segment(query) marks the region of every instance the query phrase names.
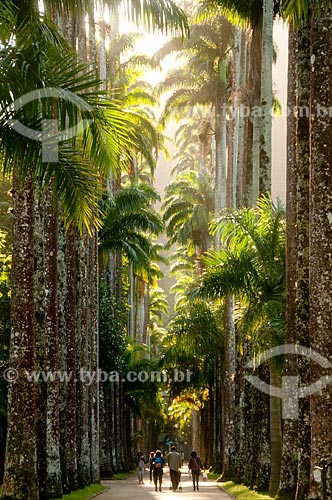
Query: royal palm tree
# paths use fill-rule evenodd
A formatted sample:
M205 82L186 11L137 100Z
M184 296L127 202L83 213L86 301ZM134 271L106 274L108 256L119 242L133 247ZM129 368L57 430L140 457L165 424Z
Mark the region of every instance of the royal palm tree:
M27 423L20 413L21 404L25 411L29 429L35 429L35 402L33 381L26 380L25 371L29 373L35 369L34 356L34 325L33 214L34 192L38 191L43 196L52 178L53 198L62 202L64 222L68 226L75 221L79 227L98 222L93 212L95 207L98 213L97 195L98 191L98 168L104 165L107 171L113 160L101 125L103 118L99 110L95 107L97 94L91 96L94 107L87 103L88 97L81 97L80 93L96 85L96 80L86 73L83 66L76 65L73 55L66 44L53 28L35 18L19 27L17 18L12 15L12 26L15 26L16 46L9 42L2 48L1 108L2 132L0 141L2 165L7 174L13 172L14 182L13 280L12 301L12 342L11 349L13 366L19 366L20 378L9 387L8 433L7 444L6 467L3 492L4 497L38 498L36 470L36 437L34 432L25 433ZM83 118L92 119L91 126L77 139L76 146L69 142L60 144L58 149L59 161L45 163L43 156L43 147L41 143L19 134L9 126L8 119L17 118L31 130L40 130L43 120L60 116L72 127ZM12 104L31 91L36 92L44 87L58 89L56 96L48 97L42 102L40 97L20 106L16 111ZM121 138L111 134L113 145L119 152ZM16 460L21 461L22 454L27 457L23 465L15 466ZM95 174L88 165L89 158L94 160ZM27 277L21 282L22 275ZM120 118L120 111L115 115Z
M237 313L238 318L238 326L245 335L254 336L255 349L262 350L282 343L284 326L285 274L285 236L284 211L280 205L274 206L268 198L263 198L259 201L257 212L252 209L245 209L227 214L213 224L213 232L220 232L221 241L222 245L219 252L211 251L205 262L207 270L203 277L202 286L202 293L206 293L210 296L225 297L233 294L241 301L240 308ZM271 414L270 418L271 432L271 469L270 492L275 494L279 484L281 449L281 424L280 403L277 398L271 397L270 402ZM278 376L275 365L270 364L271 385L275 385Z
M317 262L316 257L318 248L310 244L316 239L309 234L319 229L310 214L315 214L312 204L319 199L314 195L315 189L321 190L323 186L317 187L321 179L313 174L313 170L317 169L316 161L325 162L319 155L320 145L316 150L313 145L319 143L322 138L319 128L309 127L309 123L317 122L316 104L323 106L325 97L320 95L321 89L308 77L315 72L317 80L327 69L328 61L319 62L319 70L316 64L318 55L322 49L321 26L317 31L313 26L323 21L328 12L321 10L322 3L284 1L282 5L282 13L289 22L294 33L290 38L293 42L289 47L289 59L296 59L297 67L293 80L296 84L297 101L292 105L300 111L296 117L296 135L294 139L294 156L287 159L293 166L293 174L287 184L288 198L294 197L293 219L289 219L289 231L288 235L289 249L287 263L290 270L295 265L294 281L296 285L296 298L292 293L291 282L287 288L287 310L292 311L296 327L287 329L287 342L292 341L308 347L317 341L316 336L318 332L315 325L317 310L311 312L311 305L314 301L310 297L311 277L315 271L311 269L311 262ZM299 462L292 465L294 473L290 474L287 464L287 450L285 446L285 467L287 471L281 485L279 494L280 498L288 494L287 486L293 497L301 498L314 497L321 494L312 476L312 469L317 461L317 452L311 451L311 443L317 443L311 423L311 411L317 411L316 403L310 402L310 413L308 400L304 399L300 403L300 417L297 421L297 427L294 431L295 439L290 438L298 450L293 452L293 456L299 456ZM304 359L299 359L295 370L301 379L301 385L309 385L312 376ZM325 209L330 211L326 202L325 207L321 206L318 210L320 219ZM330 446L321 436L320 443L324 446ZM292 231L291 227L296 227L297 231ZM315 307L324 307L315 303ZM311 490L308 494L309 481ZM314 95L314 101L309 101ZM296 332L295 339L292 331Z
M165 340L165 346L162 360L164 365L170 372L172 378L170 366L181 366L182 371L186 370L192 372L190 380L170 384L170 393L176 405L179 401L185 402L191 411L193 446L203 454L203 442L200 430L205 427L199 425L199 412L206 403L212 411L213 406L212 390L214 375L214 360L219 354L223 341L220 326L219 308L199 298L192 301L188 301L178 308L176 315L170 322L168 326L168 335ZM216 421L209 411L210 425L209 433L215 437L219 430L215 428ZM211 438L214 448L218 446L218 441ZM204 450L204 457L207 451L214 455L214 449Z
M163 205L164 213L164 219L167 223L166 231L169 238L169 246L176 242L182 245L189 244L198 256L203 254L208 248L210 239L208 226L214 207L213 191L211 186L212 182L207 175L201 176L196 171L189 171L179 175L176 180L169 184L165 190L165 197Z
M148 352L148 357L156 359L159 354L159 348L166 331L164 327L165 322L169 309L168 299L164 290L158 287L150 289L149 298L148 311L149 315L147 348Z

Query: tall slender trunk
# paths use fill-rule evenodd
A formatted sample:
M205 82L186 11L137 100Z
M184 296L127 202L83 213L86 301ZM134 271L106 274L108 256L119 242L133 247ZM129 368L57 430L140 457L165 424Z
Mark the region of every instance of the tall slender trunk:
M76 313L77 298L76 297L76 281L77 277L76 262L76 237L72 228L67 231L66 260L67 267L66 272L66 299L65 314L67 333L67 341L66 345L67 359L67 371L73 375L67 382L66 409L67 434L65 451L67 468L68 486L72 490L78 487L77 445L77 416L76 399L77 395L76 382L74 376L76 373L76 340L77 336Z
M44 261L45 283L45 300L47 306L45 320L46 353L46 360L47 370L56 375L47 382L46 426L46 446L47 468L47 492L49 496L62 496L62 485L60 455L59 401L59 379L57 375L59 368L59 347L58 324L57 268L57 217L52 205L52 195L53 183L51 183L45 196L45 202L44 206L45 212L45 257Z
M226 106L225 100L222 104L217 100L215 108L215 147L216 151L215 160L216 161L215 168L215 211L217 212L226 207L226 174L227 166L226 162L227 156L226 157L227 147L227 129Z
M88 352L89 343L88 320L88 254L88 236L86 232L83 237L77 242L78 273L77 274L77 342L76 346L77 352L77 364L76 368L78 381L77 388L77 406L79 409L76 414L77 418L77 443L78 475L79 485L84 486L90 484L91 480L90 447L90 423L89 388L86 376L89 372L89 365L90 367Z
M221 474L223 465L222 438L222 398L221 389L222 385L221 366L221 357L217 354L215 362L215 371L214 394L214 403L215 411L214 413L215 417L213 433L214 452L213 459L214 469Z
M246 120L243 111L243 105L246 103L245 94L246 77L247 73L246 69L247 63L246 33L241 30L239 34L239 52L238 56L239 64L239 74L237 96L237 105L239 109L238 126L238 136L237 159L236 157L237 165L237 181L236 206L242 207L245 203L245 157L246 151L245 147L246 143L245 137L246 127Z
M271 457L271 471L269 489L269 494L272 498L276 495L279 486L281 462L282 450L282 440L281 417L281 403L280 398L276 397L270 395L270 435ZM280 376L277 368L273 361L269 363L270 371L270 387L280 387Z
M197 454L200 454L200 414L198 410L194 409L191 410L192 424L192 446L194 450L196 450Z
M296 300L297 280L297 254L298 246L296 229L297 225L297 172L298 168L297 159L297 128L295 111L297 104L297 42L298 34L293 28L289 27L288 74L288 94L287 105L289 110L294 110L287 118L287 165L286 184L287 188L286 207L286 301L286 321L285 344L295 344L297 340L296 320L297 310ZM278 498L290 500L295 498L297 482L298 450L298 419L286 419L283 426L283 448L280 481ZM294 357L285 357L285 376L297 376L297 364Z
M259 190L260 194L271 192L271 175L272 153L272 76L273 40L273 2L270 0L263 0L263 17L262 40L262 56L261 79L261 120L260 143L260 163Z
M324 113L324 108L328 110L332 100L331 85L326 83L331 81L332 65L331 49L332 43L331 25L332 21L332 7L323 7L321 14L312 20L311 37L311 150L310 175L310 250L309 254L310 276L309 290L310 310L310 346L312 350L329 359L332 351L332 337L330 333L332 328L331 289L332 263L331 245L332 235L332 203L331 190L332 148L331 144L332 124L328 111ZM323 499L322 487L313 480L313 468L320 462L321 458L330 457L332 445L332 438L330 425L332 408L332 390L331 384L310 396L311 433L311 469L309 498L314 499ZM316 381L323 375L321 366L313 362L311 366L311 382ZM328 473L326 488L326 498L330 498L332 494L332 477Z
M90 356L90 371L93 375L93 379L90 385L90 428L91 468L91 478L92 482L98 482L100 478L99 471L99 388L98 373L99 361L98 357L99 337L99 326L98 303L99 299L98 290L98 233L95 231L89 240L89 267L90 271L89 280L89 286L90 298L89 302L90 316L89 320Z
M297 223L298 245L296 258L297 262L297 308L296 323L297 341L299 345L310 348L309 330L310 316L309 289L309 174L310 159L309 122L310 84L310 27L307 25L300 28L298 36L298 107L299 113L297 122L297 145L298 149L297 166ZM299 402L298 435L299 458L298 467L298 478L296 496L296 500L306 500L308 495L310 471L310 436L311 432L310 423L310 407L308 398L301 398ZM298 365L299 384L304 387L310 385L310 374L306 357L299 356L297 361Z
M235 382L234 384L236 351L235 346L235 328L233 316L234 312L234 297L226 297L225 301L224 312L225 317L224 322L224 371L223 394L223 423L222 430L223 452L223 481L227 481L232 477L233 471L233 462L232 458L235 450L234 435L234 417L235 395Z
M261 83L262 35L262 21L261 18L255 26L253 26L250 46L249 69L251 84L250 90L252 95L250 105L251 111L252 133L252 156L252 165L251 184L252 188L248 201L248 206L255 206L259 195L259 183L260 161L260 153L261 105Z
M36 440L36 406L35 383L27 375L35 369L34 297L33 209L33 193L32 182L29 177L23 185L19 185L17 175L14 173L13 200L13 232L12 265L11 318L10 367L16 370L17 376L9 383L8 394L8 423L5 468L2 490L2 499L31 500L39 500L38 488Z
M47 372L47 341L45 321L47 305L47 300L45 300L45 248L44 244L45 240L45 231L44 208L40 201L34 203L34 259L35 263L34 268L34 276L35 330L35 361L36 369ZM36 386L36 399L37 451L37 467L39 483L39 493L41 497L47 497L47 461L46 444L47 424L46 420L47 406L47 381L42 379Z

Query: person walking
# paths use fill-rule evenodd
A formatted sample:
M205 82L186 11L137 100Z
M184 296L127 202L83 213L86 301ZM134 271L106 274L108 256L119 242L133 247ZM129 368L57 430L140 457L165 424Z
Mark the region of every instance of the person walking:
M205 469L200 458L197 454L196 451L192 450L191 455L189 460L188 467L191 472L193 484L193 491L197 490L198 492L199 488L199 478L201 469Z
M152 451L150 453L149 462L149 466L150 480L150 484L152 481L153 469L153 465L152 461L155 455L156 454Z
M155 487L155 491L158 491L158 481L159 483L159 492L163 491L162 490L163 467L164 465L164 458L163 458L160 450L156 450L156 451L153 458L152 457L153 477Z
M138 477L138 484L144 484L144 479L145 463L145 459L144 455L140 452L139 451L137 458L138 462L137 463L138 469L137 467Z
M172 486L173 491L176 491L178 487L180 479L180 475L181 473L179 470L181 466L181 459L180 454L176 451L176 447L174 445L171 447L171 451L168 455L167 458L168 464L170 471L170 475Z

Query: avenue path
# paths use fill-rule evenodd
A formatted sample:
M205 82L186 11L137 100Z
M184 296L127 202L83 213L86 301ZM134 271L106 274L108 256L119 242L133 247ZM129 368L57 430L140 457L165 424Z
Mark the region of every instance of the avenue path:
M201 480L199 486L199 491L193 491L192 482L187 476L188 467L182 466L182 491L178 491L174 492L169 489L170 481L168 467L165 467L163 476L162 491L155 492L154 483L149 481L149 471L145 471L144 484L138 486L137 478L134 474L125 480L118 480L102 481L110 489L96 496L96 500L188 500L229 500L232 498L228 494L221 490L217 482L210 480L204 482Z

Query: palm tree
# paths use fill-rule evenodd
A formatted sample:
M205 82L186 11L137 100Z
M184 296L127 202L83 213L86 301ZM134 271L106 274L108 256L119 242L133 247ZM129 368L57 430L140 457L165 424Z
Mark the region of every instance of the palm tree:
M309 232L317 230L316 224L309 214L315 212L311 206L315 198L314 194L316 183L319 178L312 174L311 170L317 168L316 162L319 157L314 151L313 144L322 137L317 127L309 127L309 123L317 118L316 114L311 116L309 112L311 96L315 95L315 102L322 106L324 99L319 94L318 85L314 91L314 81L308 77L315 71L318 79L327 67L320 63L318 71L316 64L316 49L320 53L322 41L319 37L319 30L312 29L311 24L320 23L324 16L320 3L304 2L295 3L291 1L282 2L282 13L292 26L295 31L296 41L290 47L290 58L294 58L295 50L297 61L297 72L294 79L297 85L297 107L299 111L296 121L297 133L294 141L296 160L292 183L287 185L288 196L292 197L295 183L295 204L294 217L289 226L289 239L290 245L297 237L297 248L291 248L288 257L288 265L291 266L293 261L297 263L296 270L293 274L296 285L296 307L294 316L296 336L295 341L304 346L310 347L318 332L313 324L318 311L311 312L310 287L312 273L310 257L311 254L314 263L317 247L311 247L312 239ZM298 470L290 475L285 454L287 471L278 495L282 498L288 485L294 497L296 492L297 498L305 498L309 495L315 496L320 494L312 477L312 468L317 461L317 454L311 448L311 443L316 442L315 433L310 423L312 406L309 412L309 401L303 399L300 403L300 417L297 422L298 428L293 432L300 438L292 441L296 446L295 456L299 456ZM303 360L299 360L296 372L301 377L301 384L306 385L310 384L311 374L307 365ZM289 302L292 298L290 285L287 292L287 307L290 311L293 305ZM287 484L287 478L296 475L297 483ZM296 233L291 231L292 226L297 228ZM312 40L317 40L312 45L316 48L311 48ZM312 102L311 112L316 107ZM290 334L287 330L287 342ZM315 54L315 60L310 58Z
M142 183L135 185L130 185L124 188L115 195L114 200L110 199L105 208L105 217L103 225L100 231L100 248L101 252L121 249L130 261L137 266L148 263L153 252L148 234L153 234L158 235L163 228L163 224L162 220L155 210L151 208L151 203L157 200L158 196L155 190L151 186Z
M3 494L34 498L38 496L35 457L36 449L35 434L29 431L26 442L22 437L25 433L18 430L24 421L20 416L20 405L25 397L27 417L34 429L35 403L33 381L25 381L24 370L30 373L35 369L34 361L33 252L33 186L38 186L42 196L53 177L54 193L58 193L58 199L62 203L65 222L68 225L76 220L79 227L95 221L94 206L98 213L97 195L99 178L91 172L91 167L87 168L87 160L94 157L96 167L113 161L101 129L100 111L94 110L79 93L96 84L95 80L83 73L84 67L76 65L72 54L56 32L52 31L48 25L37 20L16 28L16 46L8 42L1 51L2 65L1 118L2 122L1 147L2 165L6 172L14 171L14 221L13 258L12 332L22 331L20 346L16 345L14 335L11 347L14 365L18 362L21 367L20 380L10 386L9 393L7 455ZM56 164L43 162L41 144L18 134L7 125L12 103L24 94L44 86L61 89L57 95L66 97L56 100L48 98L42 107L40 99L29 103L17 111L17 117L31 129L38 129L44 118L62 113L63 118L67 117L69 125L73 125L81 119L90 117L93 121L91 127L83 133L82 140L77 140L82 152L77 153L71 144L65 143L59 147L59 160ZM14 465L20 455L17 451L17 438L27 459L24 467ZM112 133L109 137L117 149L120 144ZM27 224L28 234L22 230L21 224ZM21 68L29 68L23 79ZM23 288L21 280L22 275L27 275ZM24 338L29 348L25 351ZM121 113L117 111L116 116L120 119ZM14 60L20 62L15 65L11 64ZM26 322L21 322L22 317L26 317ZM21 397L15 396L17 390Z
M172 90L172 94L167 100L161 120L163 121L171 114L177 116L183 116L183 111L198 104L211 107L213 111L208 114L212 115L202 119L198 134L200 145L200 168L202 173L206 166L208 149L211 143L210 137L214 136L215 146L215 155L212 167L215 171L216 185L216 203L226 203L226 105L228 98L228 78L226 72L229 57L227 53L233 40L233 31L231 25L220 14L206 17L197 24L191 25L191 38L184 45L180 44L178 39L174 39L164 46L154 57L158 60L172 51L182 50L187 60L185 67L171 71L159 86L159 91Z
M159 288L151 288L149 295L149 314L148 333L147 344L148 358L151 357L155 359L158 357L160 344L164 336L166 331L164 327L165 319L168 313L169 306L166 294L164 290L158 287Z
M199 412L205 404L209 405L209 415L211 426L210 433L218 434L218 430L215 426L216 422L211 413L213 406L212 388L214 376L214 360L219 354L223 340L220 328L219 308L201 299L195 299L184 304L177 310L177 314L170 322L168 326L168 334L162 360L164 365L170 372L171 378L171 367L179 365L183 371L188 369L192 374L191 379L181 383L171 383L170 393L175 404L180 401L186 402L191 410L193 446L202 453L204 450L204 457L208 451L212 456L218 444L217 440L211 439L212 443L211 449L206 450L201 435L199 423Z
M164 214L164 219L167 223L166 231L169 238L169 246L176 242L183 245L189 244L198 255L202 255L208 248L210 239L208 226L210 218L213 212L214 206L213 192L211 186L212 182L206 174L203 177L194 171L188 171L179 175L176 180L169 184L165 190L165 199L163 204Z
M208 267L203 277L201 291L211 296L224 297L233 294L242 301L238 313L238 325L245 335L254 335L254 348L263 349L282 343L284 324L285 258L285 243L284 212L281 206L274 206L269 199L262 198L259 203L257 212L249 209L227 214L213 224L213 232L220 232L220 236L224 246L219 252L211 251L205 262ZM271 469L270 492L275 494L279 484L281 449L281 424L280 403L278 399L271 397L270 401L271 449ZM275 365L270 364L271 386L278 377Z

